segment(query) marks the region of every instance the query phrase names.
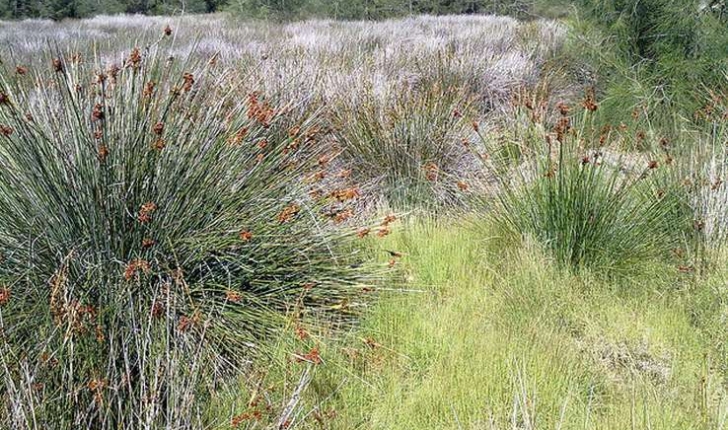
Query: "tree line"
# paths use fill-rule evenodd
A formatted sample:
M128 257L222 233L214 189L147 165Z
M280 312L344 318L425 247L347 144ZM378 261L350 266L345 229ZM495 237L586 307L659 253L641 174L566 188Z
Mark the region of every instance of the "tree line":
M187 13L208 13L222 11L229 11L250 17L269 19L287 19L317 17L327 17L337 19L381 19L412 14L461 14L494 13L516 15L527 14L535 0L0 0L0 19L44 18L58 20L66 18L82 18L103 14L117 14L122 13L160 15L173 15Z

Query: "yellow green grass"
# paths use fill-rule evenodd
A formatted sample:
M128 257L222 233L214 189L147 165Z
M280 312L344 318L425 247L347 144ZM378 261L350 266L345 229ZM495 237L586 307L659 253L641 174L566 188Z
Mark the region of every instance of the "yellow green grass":
M356 329L337 340L310 339L280 341L279 358L256 393L272 387L271 396L286 404L304 368L311 366L314 375L289 423L296 428L436 429L545 428L578 429L713 429L726 427L728 404L724 381L728 361L721 345L726 333L726 273L697 281L668 266L646 265L638 278L607 283L590 278L588 274L573 275L561 269L530 241L505 243L494 228L422 222L403 226L387 239L372 240L370 249L387 262L387 249L404 254L396 264L399 282L389 286ZM252 392L248 389L219 397L219 406L211 412L226 421L248 409ZM292 360L292 354L320 343L323 363L312 366ZM241 423L240 428L255 428L261 424L253 420Z

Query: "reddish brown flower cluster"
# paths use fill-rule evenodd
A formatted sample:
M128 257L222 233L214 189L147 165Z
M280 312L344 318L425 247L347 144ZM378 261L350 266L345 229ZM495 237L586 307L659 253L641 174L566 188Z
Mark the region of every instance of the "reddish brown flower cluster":
M336 176L343 179L347 179L351 177L352 171L351 169L342 169L342 170L338 172Z
M333 217L334 223L338 224L342 223L354 216L354 211L350 208L346 208L342 210L337 212Z
M424 169L426 179L433 182L437 181L439 173L439 168L436 164L432 162L429 162L424 165L423 169Z
M0 288L0 305L4 305L8 303L10 299L11 295L11 292L9 288L3 287L4 288Z
M327 154L323 154L318 158L317 162L320 167L325 168L330 162L332 158L331 155Z
M568 116L568 115L570 111L570 107L565 102L561 101L557 103L556 108L558 109L561 116Z
M0 135L7 137L11 136L13 134L14 130L9 126L4 125L0 124Z
M330 192L328 196L342 203L348 201L356 199L360 197L361 195L360 191L358 187L350 187L352 188L337 189Z
M281 223L285 223L289 221L295 217L300 211L300 207L296 204L292 204L283 209L284 210L277 216L277 220Z
M10 100L9 96L5 93L1 91L0 92L0 105L10 105Z
M471 125L472 125L473 130L477 133L479 132L479 127L480 129L479 123L477 121L473 121Z
M159 301L155 301L152 306L151 309L151 314L153 318L158 319L162 317L164 315L165 309L164 305Z
M134 70L138 70L141 66L142 58L141 53L138 47L134 47L130 53L126 61L126 67Z
M183 74L183 83L182 88L184 92L190 92L195 82L194 75L191 73L187 72Z
M571 125L569 117L562 117L557 122L554 128L554 132L556 133L556 138L560 143L564 143L564 138L567 133L571 131Z
M146 237L142 241L142 248L147 249L148 249L154 246L156 243L154 239Z
M105 73L101 72L100 72L96 74L96 77L95 82L98 84L102 84L107 81L107 76Z
M99 144L98 149L98 157L100 162L105 162L109 154L109 151L108 146L102 143L103 144Z
M233 428L237 428L245 422L252 420L258 420L262 419L262 413L259 409L255 409L250 411L242 413L233 417L231 421L231 425Z
M230 290L226 291L226 299L231 302L235 303L239 303L242 299L242 295L238 292Z
M604 146L607 142L612 129L611 125L608 124L603 126L600 132L599 144L600 146Z
M151 269L150 263L145 260L139 259L134 259L128 263L125 269L124 274L124 278L128 281L130 280L139 274L139 272L146 274L150 273Z
M151 214L157 210L156 204L152 202L147 202L142 205L137 218L140 223L147 223L151 221Z
M150 98L153 96L155 88L155 82L151 81L146 83L143 92L143 97L146 98Z
M381 224L381 228L378 230L377 235L379 238L384 237L390 234L391 232L391 228L390 230L389 225L393 222L397 220L396 216L392 214L386 216Z
M326 178L327 173L324 169L317 171L312 173L307 179L307 181L315 183L315 182L319 182Z
M247 99L248 111L247 115L249 119L254 119L265 128L269 127L271 121L275 115L275 112L271 106L266 102L260 102L258 92L253 92L248 95Z
M308 353L304 354L296 354L296 361L301 362L305 361L313 364L317 365L322 363L322 361L318 347L313 347Z
M116 83L116 82L120 68L117 64L111 64L108 68L106 72L112 84Z
M55 72L60 73L64 71L64 66L62 61L60 58L56 58L52 60L52 67Z
M598 108L596 101L595 91L593 87L592 87L587 90L585 98L582 103L582 106L588 111L593 112L597 110Z
M308 338L309 334L303 326L298 323L297 323L295 327L295 329L296 337L300 340L304 340Z
M21 76L27 74L28 70L28 68L20 65L17 65L16 68L16 73Z
M103 105L96 103L98 104L95 104L92 110L91 117L92 121L99 121L104 120L105 116L104 110L103 109Z
M152 127L152 131L155 135L160 136L163 134L164 130L164 123L162 122L158 122Z
M247 242L251 240L253 236L252 232L246 229L247 230L242 230L239 234L240 239L244 242Z
M244 412L246 413L242 413L235 416L231 419L231 427L236 428L237 428L246 421L250 420L253 416L248 412Z
M240 146L247 135L249 130L248 127L243 127L238 130L233 135L228 138L228 144L232 145L233 146Z
M164 36L168 37L172 35L172 28L169 26L171 25L166 25L163 30L163 32Z
M179 320L177 327L178 331L183 333L187 331L195 325L197 321L197 319L194 315L192 318L182 315Z
M371 231L371 229L369 228L362 228L357 231L357 235L359 238L363 238L367 236L368 236Z
M103 392L108 385L108 381L105 379L93 379L87 383L87 387L93 394L94 400L98 406L103 404Z

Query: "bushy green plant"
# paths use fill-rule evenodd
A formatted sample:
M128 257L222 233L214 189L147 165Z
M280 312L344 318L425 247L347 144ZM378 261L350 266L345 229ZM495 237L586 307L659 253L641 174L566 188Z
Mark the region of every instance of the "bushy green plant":
M342 147L344 160L349 163L358 179L376 189L376 193L381 196L390 204L399 208L422 207L452 203L458 199L457 179L465 151L462 145L465 130L464 117L468 104L460 92L453 88L443 88L436 84L431 87L425 84L421 87L403 88L401 93L378 95L371 89L359 98L352 98L349 103L334 114L338 140Z
M584 141L592 112L570 117L566 109L553 130L543 131L538 142L527 145L533 152L508 174L498 175L497 202L493 208L495 219L510 234L533 236L552 252L557 261L576 270L593 269L602 274L611 275L627 273L640 260L666 256L679 242L685 230L684 211L678 210L683 202L677 192L669 184L659 188L652 179L660 169L670 168L654 160L617 152L599 143Z
M689 118L700 107L708 89L726 88L723 74L728 66L725 60L725 47L728 42L728 22L720 7L710 7L710 2L674 0L581 0L576 3L573 40L569 50L576 62L583 60L596 68L599 89L603 94L603 110L609 122L630 122L629 113L636 109L645 109L651 111L653 124L663 127L673 127L675 113Z
M292 312L299 318L334 316L340 320L351 308L367 273L346 244L348 236L330 227L298 181L326 147L316 145L315 116L289 130L283 109L263 95L237 88L227 72L214 64L194 65L175 62L161 50L132 50L126 58L110 65L57 56L45 70L3 71L0 80L0 319L1 345L0 426L16 428L196 428L197 403L226 375L234 374L259 352L257 342L276 329L285 313Z

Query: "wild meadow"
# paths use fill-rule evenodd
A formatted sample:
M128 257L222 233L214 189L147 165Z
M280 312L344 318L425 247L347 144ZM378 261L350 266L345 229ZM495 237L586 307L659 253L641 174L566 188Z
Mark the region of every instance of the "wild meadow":
M728 427L728 146L728 77L718 18L705 17L702 35L683 59L672 56L676 40L648 44L652 63L631 61L626 47L609 32L663 28L629 20L597 28L586 13L568 17L520 19L495 15L416 16L378 21L309 20L288 22L254 21L226 14L143 17L120 15L61 21L32 20L0 22L0 429L724 429ZM686 76L696 79L695 89L682 85Z

